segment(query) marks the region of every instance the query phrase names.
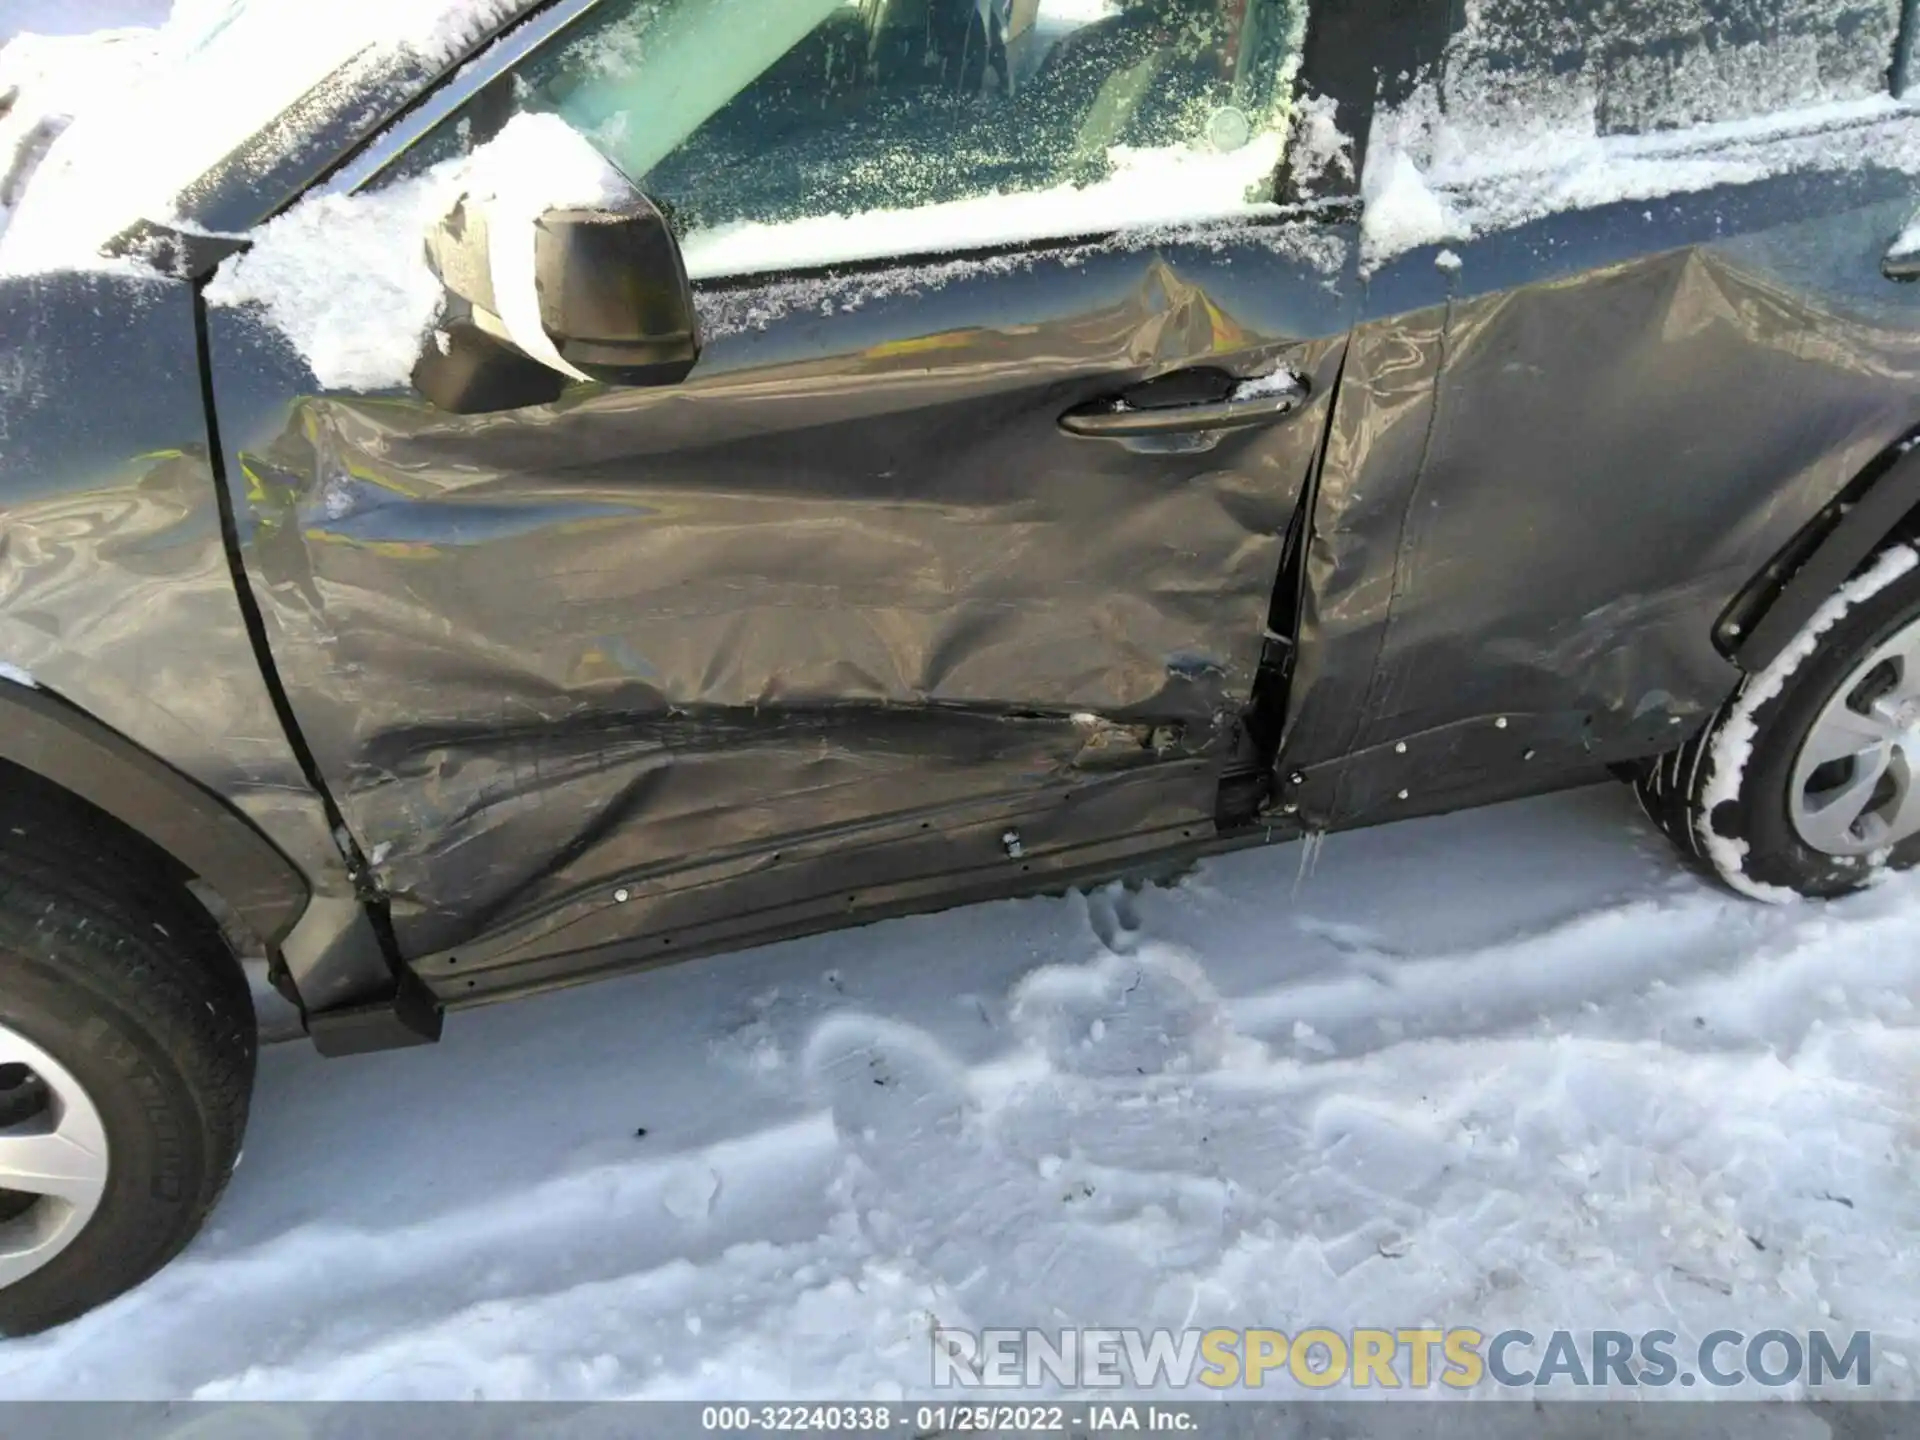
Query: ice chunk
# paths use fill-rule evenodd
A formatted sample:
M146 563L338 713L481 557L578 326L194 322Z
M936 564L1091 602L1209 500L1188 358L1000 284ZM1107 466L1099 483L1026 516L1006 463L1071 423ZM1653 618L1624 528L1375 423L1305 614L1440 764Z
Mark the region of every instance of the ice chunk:
M1234 390L1231 398L1235 401L1246 401L1297 393L1303 388L1298 377L1291 369L1282 367L1269 374L1241 381Z
M1448 202L1430 186L1420 168L1405 151L1389 150L1376 156L1368 171L1362 233L1363 255L1370 263L1425 244L1469 238L1470 230Z

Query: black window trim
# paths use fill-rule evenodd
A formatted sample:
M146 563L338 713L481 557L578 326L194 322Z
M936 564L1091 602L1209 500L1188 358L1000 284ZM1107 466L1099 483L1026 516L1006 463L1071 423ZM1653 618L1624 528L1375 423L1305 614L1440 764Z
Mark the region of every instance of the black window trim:
M1895 99L1903 99L1914 80L1913 68L1915 57L1916 43L1920 41L1920 0L1903 0L1901 19L1896 42L1896 53L1890 77L1890 90Z
M460 69L416 98L411 105L313 186L309 193L354 195L374 185L417 144L508 71L598 7L605 0L545 0Z

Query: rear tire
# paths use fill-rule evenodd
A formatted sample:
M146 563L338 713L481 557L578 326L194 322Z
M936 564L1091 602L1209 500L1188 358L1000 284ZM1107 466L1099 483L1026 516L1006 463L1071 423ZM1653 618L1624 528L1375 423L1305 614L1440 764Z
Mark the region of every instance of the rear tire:
M23 785L0 804L0 1334L23 1335L72 1319L149 1277L191 1240L220 1195L240 1155L256 1060L254 1016L248 984L213 922L156 854L97 818ZM54 1168L34 1168L49 1153Z
M1833 898L1865 888L1884 872L1920 863L1920 808L1920 555L1904 544L1885 549L1826 603L1771 665L1748 677L1695 738L1679 749L1642 765L1632 779L1644 810L1694 867L1752 898L1778 903L1796 897ZM1861 737L1857 755L1841 755L1856 730ZM1916 650L1911 668L1902 656L1910 643Z

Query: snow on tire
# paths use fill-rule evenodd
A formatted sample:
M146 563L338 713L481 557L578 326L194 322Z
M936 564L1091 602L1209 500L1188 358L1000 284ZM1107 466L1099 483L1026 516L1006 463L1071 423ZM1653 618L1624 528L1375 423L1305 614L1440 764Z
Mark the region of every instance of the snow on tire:
M1690 861L1744 895L1775 904L1801 896L1829 898L1864 888L1886 871L1920 862L1920 555L1909 545L1889 546L1826 602L1771 664L1747 678L1690 743L1641 767L1634 780L1643 808Z

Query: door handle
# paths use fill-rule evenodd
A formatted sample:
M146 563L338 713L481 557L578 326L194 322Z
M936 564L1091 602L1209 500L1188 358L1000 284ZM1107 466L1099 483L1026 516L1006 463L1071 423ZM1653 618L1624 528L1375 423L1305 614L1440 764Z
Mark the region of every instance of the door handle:
M1297 375L1284 370L1267 377L1241 382L1224 398L1167 406L1136 408L1129 404L1125 395L1098 400L1073 408L1060 417L1060 427L1067 432L1080 437L1121 440L1143 437L1248 428L1277 421L1299 410L1307 398L1307 386Z

